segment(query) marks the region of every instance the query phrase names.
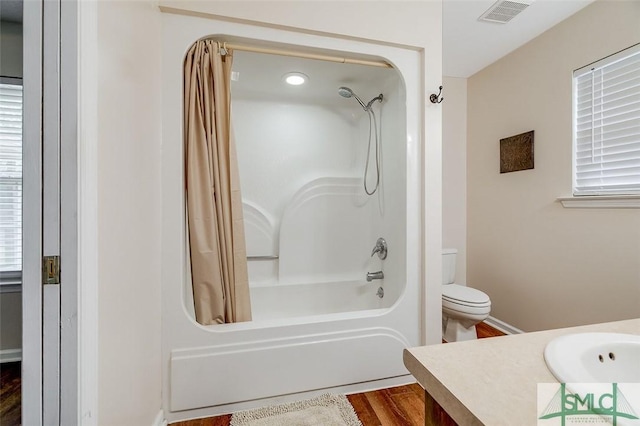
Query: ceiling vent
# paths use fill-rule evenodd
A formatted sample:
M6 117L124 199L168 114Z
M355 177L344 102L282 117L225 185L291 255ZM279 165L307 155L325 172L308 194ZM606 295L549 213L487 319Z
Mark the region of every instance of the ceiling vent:
M516 1L504 0L499 0L494 4L478 18L479 21L483 21L497 23L507 23L530 5L534 0L520 0Z

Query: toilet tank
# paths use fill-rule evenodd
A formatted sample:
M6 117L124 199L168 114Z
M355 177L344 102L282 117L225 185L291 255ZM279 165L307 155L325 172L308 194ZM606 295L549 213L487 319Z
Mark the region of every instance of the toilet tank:
M451 284L455 282L456 263L457 249L442 249L442 284Z

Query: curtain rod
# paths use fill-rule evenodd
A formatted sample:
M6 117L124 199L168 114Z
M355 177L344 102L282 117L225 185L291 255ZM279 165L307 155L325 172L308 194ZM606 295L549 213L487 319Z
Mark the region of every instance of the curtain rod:
M305 58L306 59L313 59L339 63L354 64L390 68L392 68L390 64L384 61L374 61L348 58L336 56L316 54L284 50L265 48L235 44L236 43L218 42L218 44L223 50L228 48L234 50L270 54L284 56Z

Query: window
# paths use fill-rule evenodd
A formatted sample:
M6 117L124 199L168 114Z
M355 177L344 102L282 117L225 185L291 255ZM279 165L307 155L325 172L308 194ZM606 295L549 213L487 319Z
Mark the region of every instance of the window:
M18 78L18 83L11 82L7 84L5 79L0 83L0 283L20 280L22 265L22 228L21 224L22 204L22 86Z
M573 75L574 109L574 176L573 195L640 195L640 44L639 44L575 71Z

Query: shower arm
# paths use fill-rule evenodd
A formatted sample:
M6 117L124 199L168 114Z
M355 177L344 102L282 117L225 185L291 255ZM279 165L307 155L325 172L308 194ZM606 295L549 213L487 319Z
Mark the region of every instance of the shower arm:
M354 93L352 93L352 95L363 108L366 112L369 108L369 106L364 104L364 102Z
M375 101L379 101L382 102L383 100L383 94L381 93L376 97L371 100L366 106L366 108L364 105L362 106L366 109L364 110L370 110L372 106Z

